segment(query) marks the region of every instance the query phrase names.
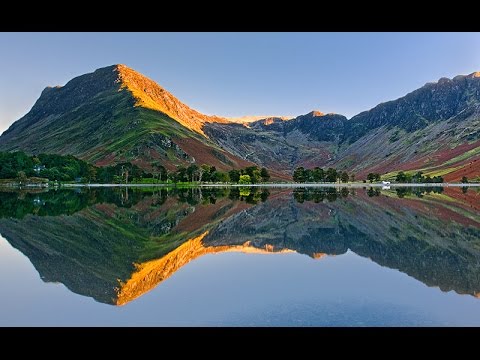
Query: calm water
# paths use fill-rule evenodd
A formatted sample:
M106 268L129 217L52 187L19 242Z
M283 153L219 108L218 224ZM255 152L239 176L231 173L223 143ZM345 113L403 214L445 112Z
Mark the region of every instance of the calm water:
M0 192L0 325L154 325L183 326L194 325L273 326L480 325L480 192L476 189L447 188L382 190L374 189L263 189L255 188L162 190L160 189L53 190L42 192Z

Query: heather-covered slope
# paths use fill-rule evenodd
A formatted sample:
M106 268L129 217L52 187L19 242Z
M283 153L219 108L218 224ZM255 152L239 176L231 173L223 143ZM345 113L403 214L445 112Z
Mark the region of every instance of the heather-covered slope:
M331 166L357 173L357 178L364 178L367 173L373 171L382 174L397 170L421 169L434 175L443 175L449 181L459 180L464 174L470 178L480 176L479 154L480 150L480 72L464 76L458 76L451 80L444 78L435 83L429 83L399 99L381 104L370 110L361 113L348 120L340 115L331 114L325 115L317 111L286 121L276 118L260 120L247 125L212 123L204 124L205 132L220 145L231 152L265 166L289 173L297 166Z
M343 139L346 144L342 144L333 163L364 173L368 170L384 173L397 170L421 169L434 175L441 174L449 181L461 179L463 171L468 171L468 177L480 176L480 168L477 163L480 146L480 73L473 73L466 76L458 76L452 79L441 78L437 83L430 83L399 99L381 104L369 111L361 113L348 121Z
M229 152L261 165L290 175L297 166L310 167L327 164L334 154L347 119L343 115L333 114L325 115L317 111L313 111L308 114L289 120L285 120L278 118L269 118L253 122L247 125L239 124L231 124L209 123L204 126L205 133L212 139Z

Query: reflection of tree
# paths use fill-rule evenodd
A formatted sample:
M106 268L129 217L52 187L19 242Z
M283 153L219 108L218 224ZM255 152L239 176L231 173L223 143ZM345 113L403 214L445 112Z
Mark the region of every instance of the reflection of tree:
M327 191L326 199L330 202L333 202L337 200L338 196L337 190L334 188L329 188Z
M420 198L425 194L436 193L440 194L443 193L443 187L433 187L427 186L429 187L402 187L396 188L397 197L402 198L406 196L411 196L413 195Z
M336 188L328 187L330 188L294 188L293 193L294 198L297 202L302 203L306 201L312 201L316 203L320 203L326 201L331 202L335 202L339 198L347 198L351 192L348 188L344 187L339 190Z
M264 202L267 200L270 194L271 193L267 190L269 189L263 189L260 195L261 201Z
M343 188L340 190L340 194L342 198L344 198L348 197L349 193L349 189L345 188Z
M242 197L246 197L250 196L250 187L239 187L239 195Z
M265 202L270 194L268 190L246 187L241 195L239 188L202 188L198 187L180 188L143 188L143 189L123 187L124 188L93 188L63 189L35 192L20 191L0 192L0 218L15 218L22 219L28 214L34 214L40 216L70 215L87 207L99 203L113 204L123 208L130 208L147 197L151 198L155 206L162 206L168 197L174 197L181 203L186 203L192 206L200 204L215 204L217 199L227 197L232 200L240 200L254 205L260 201Z
M377 188L370 187L368 191L367 190L367 195L370 197L379 196L381 193L381 191Z
M238 200L240 197L240 189L238 187L234 187L232 188L231 188L229 193L228 198L232 200Z

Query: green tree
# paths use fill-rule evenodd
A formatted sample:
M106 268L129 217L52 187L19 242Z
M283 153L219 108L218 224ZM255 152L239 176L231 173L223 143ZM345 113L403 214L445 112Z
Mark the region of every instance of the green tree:
M380 174L376 173L369 173L367 176L367 180L369 180L371 184L374 181L380 181L381 179L381 178Z
M230 179L228 173L219 171L216 171L214 174L214 178L216 182L220 182L225 183L230 181Z
M211 178L210 173L211 167L210 166L206 164L202 164L199 171L200 173L200 181L207 182L211 181Z
M336 169L332 168L328 168L325 175L325 181L330 182L336 182L338 177L338 173L337 173Z
M174 180L175 178L175 182L187 182L188 180L187 174L187 170L185 167L181 166L180 166L176 169Z
M87 174L86 178L87 178L89 183L93 181L96 181L97 173L97 168L94 166L89 165L87 169Z
M324 180L325 174L323 169L319 167L315 167L313 170L312 174L313 176L313 181L316 182L323 182Z
M27 179L26 173L23 171L19 171L17 174L17 180L18 180L20 185L24 184L26 183Z
M196 164L192 164L187 168L186 173L188 180L189 181L193 182L198 178L199 174L199 168Z
M231 181L237 184L240 179L240 172L238 170L234 169L233 169L229 171L230 182Z
M463 176L461 180L462 183L468 183L468 178L465 176Z
M355 182L355 174L352 173L350 176L350 180L351 182Z
M158 179L161 181L159 182L166 181L168 177L168 173L167 169L163 166L162 165L158 165L157 167L158 175Z
M159 181L161 182L166 180L167 178L167 172L166 168L162 165L160 163L156 162L157 163L152 164L152 168L153 176L154 180L156 177L158 182Z
M310 169L305 169L304 172L304 178L305 182L313 182L313 171Z
M402 171L401 171L397 174L396 179L396 181L401 183L405 183L407 182L407 178L404 172Z
M251 179L249 175L241 175L239 179L239 184L251 184Z
M215 166L210 166L209 173L208 175L210 179L208 180L211 181L215 181L215 175L216 171L217 171Z
M299 167L297 168L296 168L293 174L293 180L296 182L302 183L305 182L305 171L304 167Z
M250 166L245 168L245 174L250 176L251 183L253 184L258 183L261 177L260 175L260 171L257 166Z
M340 176L340 180L345 183L348 182L349 178L349 176L347 172L343 171L344 172L341 172Z
M268 182L269 178L270 180L270 175L268 171L265 167L262 167L260 171L260 176L262 180L262 182Z
M417 183L423 183L424 181L423 173L422 171L418 171L417 173L412 176L412 182Z

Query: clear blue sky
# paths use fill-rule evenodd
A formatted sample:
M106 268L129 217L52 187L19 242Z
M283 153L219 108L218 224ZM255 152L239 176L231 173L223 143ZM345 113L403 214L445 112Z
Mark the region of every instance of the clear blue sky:
M0 33L0 133L28 111L46 86L63 85L71 78L111 64L123 63L150 77L190 106L204 113L226 116L261 115L298 115L314 110L339 113L350 117L381 102L397 98L429 82L440 78L480 71L480 33L66 33Z

